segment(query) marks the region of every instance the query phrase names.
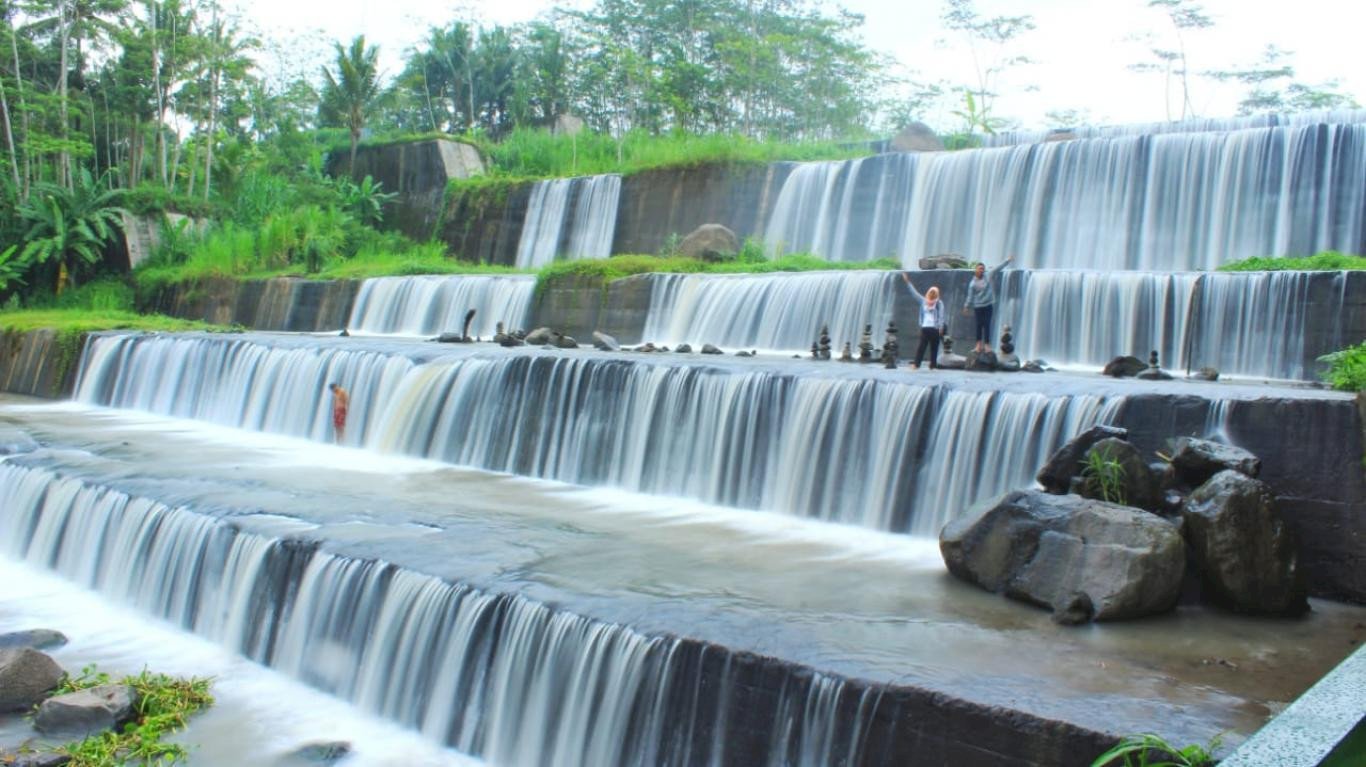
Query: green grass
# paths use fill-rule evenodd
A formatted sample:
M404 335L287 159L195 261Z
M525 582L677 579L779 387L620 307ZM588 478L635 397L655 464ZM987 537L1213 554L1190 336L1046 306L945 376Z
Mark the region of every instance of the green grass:
M742 260L711 262L679 256L621 255L603 259L590 259L555 262L544 267L538 273L538 281L543 282L570 275L583 275L599 277L608 282L634 275L653 272L726 274L743 273L797 272L821 270L839 270L900 269L900 263L893 259L883 259L867 262L830 262L808 254L793 254L770 260Z
M776 161L839 160L868 155L868 151L831 142L811 143L764 142L742 136L718 134L701 136L682 134L651 135L638 132L629 133L619 141L609 136L585 131L575 136L552 135L546 130L518 129L497 143L485 145L484 149L491 162L490 175L518 178L543 178L614 173L629 174L659 168L691 167L713 163L764 163Z
M1366 391L1366 341L1354 346L1320 357L1320 361L1328 363L1329 367L1323 374L1324 380L1335 389L1352 392Z
M1264 271L1317 271L1366 270L1366 257L1341 253L1333 251L1328 251L1305 257L1254 257L1228 263L1218 267L1218 271L1229 272Z
M20 332L42 329L54 329L60 334L74 333L81 334L98 331L123 329L166 332L194 331L198 330L215 331L225 331L230 329L221 326L159 315L145 315L123 310L104 311L77 309L29 309L0 312L0 330Z
M213 704L209 680L201 678L181 679L145 671L139 674L122 678L119 683L132 686L138 695L135 720L123 726L122 732L107 731L56 749L71 756L70 767L113 767L126 764L171 764L185 762L190 755L184 746L162 742L163 737L184 728L192 715ZM99 672L93 665L85 667L77 677L66 677L56 692L60 694L110 683L110 675Z

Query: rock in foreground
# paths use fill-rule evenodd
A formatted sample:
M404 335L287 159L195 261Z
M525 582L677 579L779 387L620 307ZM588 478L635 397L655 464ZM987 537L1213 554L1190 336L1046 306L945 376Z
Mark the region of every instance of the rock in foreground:
M1232 470L1253 478L1259 475L1261 461L1255 455L1239 447L1213 441L1188 437L1183 437L1176 440L1171 461L1179 479L1189 487L1198 487L1221 471Z
M111 729L136 717L137 692L127 684L106 684L49 698L39 708L34 720L34 727L43 733L90 733Z
M1224 470L1194 491L1186 501L1182 513L1193 556L1201 574L1206 599L1240 612L1281 615L1299 615L1308 609L1306 579L1298 564L1298 547L1293 534L1275 511L1273 497L1265 483L1232 470Z
M940 536L940 548L949 571L954 575L996 593L1052 609L1056 620L1069 623L1137 618L1170 610L1178 600L1185 564L1185 548L1177 527L1156 516L1136 509L1073 496L1060 496L1034 490L1019 490L981 504L946 525Z
M44 653L27 647L0 651L0 712L25 711L42 701L61 681L64 672L55 661Z
M1103 425L1096 425L1071 440L1056 451L1039 471L1036 478L1046 491L1060 494L1068 492L1072 478L1080 472L1082 460L1085 454L1095 443L1108 438L1126 439L1128 434L1127 429Z
M28 630L0 634L0 649L17 649L26 647L37 650L43 650L57 648L67 644L68 638L59 631L48 629L32 629Z

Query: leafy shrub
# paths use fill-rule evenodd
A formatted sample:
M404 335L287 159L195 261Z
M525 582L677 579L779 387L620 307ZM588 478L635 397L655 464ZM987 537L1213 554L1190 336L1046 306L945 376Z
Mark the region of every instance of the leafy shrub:
M1194 745L1178 748L1159 736L1150 733L1126 737L1117 745L1100 756L1092 763L1091 767L1213 767L1216 763L1212 753L1218 748L1219 738L1215 738L1209 747Z
M1366 257L1346 254L1334 251L1326 251L1307 257L1253 257L1224 264L1218 267L1218 271L1231 272L1256 271L1320 271L1361 270L1366 269Z
M1108 450L1102 451L1088 451L1083 464L1082 476L1090 492L1108 503L1127 504L1124 490L1125 474L1123 466Z
M1366 391L1366 341L1355 345L1320 357L1319 361L1328 363L1329 367L1323 374L1324 380L1335 389L1346 391Z

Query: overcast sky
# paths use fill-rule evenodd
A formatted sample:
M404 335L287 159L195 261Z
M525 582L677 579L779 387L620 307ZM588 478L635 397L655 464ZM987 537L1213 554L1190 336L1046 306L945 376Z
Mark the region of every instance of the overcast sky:
M1170 24L1143 0L981 0L976 4L983 15L1033 14L1038 28L1020 38L1016 49L1038 62L1015 70L997 85L1002 95L996 113L1015 118L1025 127L1046 127L1044 115L1051 110L1083 110L1094 124L1167 120L1162 76L1131 72L1127 66L1146 57L1146 47L1133 38L1146 32L1169 36ZM267 36L281 42L276 51L263 58L264 66L287 74L315 73L332 40L363 34L380 45L385 72L393 76L401 67L401 53L424 37L427 27L461 17L501 23L527 22L558 7L585 6L584 0L555 4L537 0L469 0L456 4L419 0L330 0L326 3L283 0L237 0L245 16ZM1361 64L1362 31L1366 29L1366 3L1355 0L1300 0L1290 3L1261 0L1203 0L1204 9L1215 21L1215 27L1186 33L1192 71L1228 68L1253 63L1268 42L1294 54L1290 60L1301 82L1315 84L1334 78L1360 102L1366 103L1366 67ZM844 0L842 6L865 17L864 33L869 47L891 55L923 79L965 82L971 70L971 55L962 38L944 30L939 20L943 3L924 0ZM1192 98L1198 117L1226 116L1234 113L1239 88L1198 78L1192 82ZM929 118L941 128L953 119L942 112Z

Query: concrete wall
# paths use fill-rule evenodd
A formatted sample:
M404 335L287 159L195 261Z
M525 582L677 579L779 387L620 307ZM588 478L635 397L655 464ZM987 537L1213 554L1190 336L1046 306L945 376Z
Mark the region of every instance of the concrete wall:
M138 309L143 312L154 312L182 318L226 325L237 325L256 330L311 332L333 331L346 327L360 282L349 280L322 281L293 278L278 278L258 281L239 281L223 279L207 279L193 283L167 286L147 295L138 296Z
M69 397L73 389L85 338L85 334L73 334L64 338L49 328L26 332L4 331L0 336L0 391L11 393L55 399Z
M383 184L382 191L399 194L393 205L386 207L386 224L419 241L425 241L431 238L441 217L445 191L449 180L480 175L484 172L484 165L478 150L473 146L453 140L434 139L358 148L354 168L350 168L350 150L335 151L328 158L326 170L332 176L348 176L358 180L368 175Z
M641 172L623 177L612 253L654 254L661 251L674 235L680 239L703 224L716 223L727 226L742 238L762 233L780 188L793 166L789 162L752 165L704 165L692 168L673 168Z

